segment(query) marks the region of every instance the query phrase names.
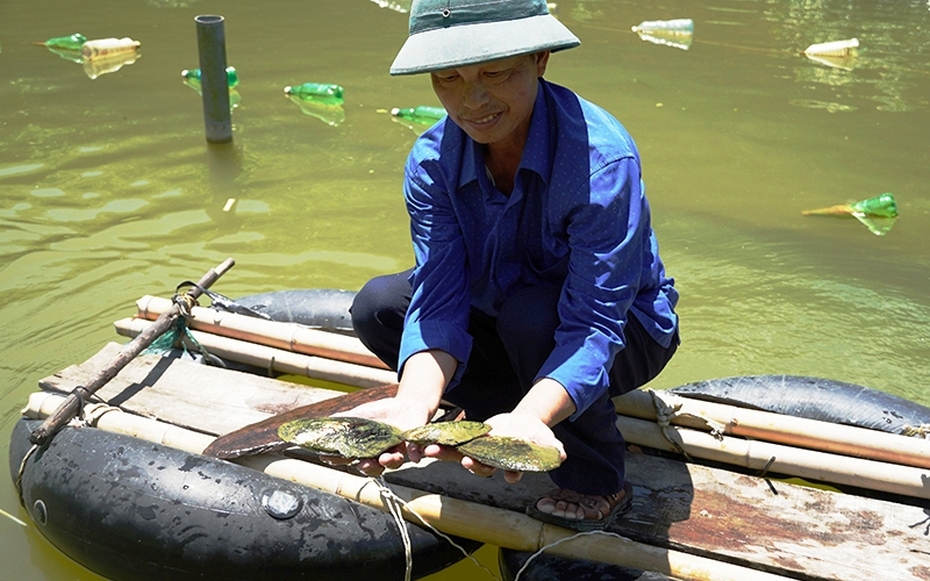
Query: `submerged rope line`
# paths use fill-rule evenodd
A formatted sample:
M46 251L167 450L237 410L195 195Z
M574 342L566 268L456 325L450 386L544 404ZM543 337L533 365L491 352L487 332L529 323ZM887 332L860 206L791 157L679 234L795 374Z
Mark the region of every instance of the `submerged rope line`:
M468 559L498 581L503 581L449 536L440 531L427 521L402 498L398 496L390 488L382 477L368 479L378 487L383 499L390 499L389 506L398 508L396 514L393 508L388 508L401 530L406 532L406 524L400 511L401 507L417 518L422 525L457 549ZM409 537L405 544L405 549L408 554L408 562L412 564L412 548L408 545ZM408 576L410 571L408 568Z
M0 515L5 516L24 527L28 527L28 524L10 513L0 508Z

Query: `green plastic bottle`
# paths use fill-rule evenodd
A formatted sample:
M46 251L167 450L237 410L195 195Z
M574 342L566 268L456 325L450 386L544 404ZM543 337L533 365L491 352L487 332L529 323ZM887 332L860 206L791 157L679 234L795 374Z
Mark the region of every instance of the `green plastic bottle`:
M284 91L287 96L305 101L310 101L322 104L331 105L344 104L344 90L342 86L336 84L326 83L317 83L309 82L296 86L285 86Z
M886 192L878 196L860 201L851 205L852 211L869 216L888 218L893 218L898 216L898 212L895 200L891 193Z
M51 38L44 42L45 46L51 49L74 51L80 51L84 43L87 42L87 38L78 32L69 36Z
M182 76L188 84L195 88L199 88L201 84L201 69L186 69L181 72ZM228 85L230 89L235 88L239 83L238 73L234 67L228 66L226 69Z
M445 108L421 105L413 108L394 108L390 111L393 116L423 125L431 125L443 118L446 114Z

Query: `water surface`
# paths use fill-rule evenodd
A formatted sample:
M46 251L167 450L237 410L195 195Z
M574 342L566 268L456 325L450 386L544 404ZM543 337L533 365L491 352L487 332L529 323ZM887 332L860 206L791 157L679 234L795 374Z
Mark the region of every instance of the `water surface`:
M0 319L0 448L6 456L9 431L38 379L86 358L115 337L111 322L134 313L133 301L145 294L165 295L231 255L238 263L215 287L230 296L290 288L325 287L356 289L372 276L405 268L412 260L400 191L402 164L417 132L388 115L390 108L438 104L424 77L390 78L386 72L406 33L405 3L358 0L263 1L101 0L92 3L4 1L0 6ZM930 404L930 197L926 140L930 119L930 9L924 0L866 1L671 0L660 4L622 0L559 1L557 15L583 39L582 47L553 56L547 76L611 111L627 126L641 150L649 198L664 260L680 291L683 346L654 388L731 375L781 373L812 375L861 384ZM240 73L232 145L207 147L200 96L182 83L181 70L198 67L194 16L224 15L228 63ZM0 517L2 579L31 580L99 579L52 548L34 529ZM128 37L141 41L140 59L102 75L32 43L76 32L91 38ZM901 215L886 235L878 237L853 218L803 217L801 211L875 196L892 191ZM283 87L309 81L338 83L345 88L344 121L310 116L284 97ZM643 20L693 18L695 31L688 50L646 42L629 30ZM799 54L812 43L853 38L861 42L855 58L831 67ZM26 520L9 479L1 479L0 508ZM435 578L474 579L486 575L467 562ZM494 549L483 549L482 560L494 566Z

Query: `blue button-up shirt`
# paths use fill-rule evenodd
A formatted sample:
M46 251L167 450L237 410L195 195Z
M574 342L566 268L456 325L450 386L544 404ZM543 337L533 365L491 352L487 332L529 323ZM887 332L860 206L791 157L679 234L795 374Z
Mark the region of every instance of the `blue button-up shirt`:
M657 342L667 347L673 339L678 323L674 308L679 297L660 260L642 180L639 155L629 134L614 117L567 89L541 79L526 144L511 194L506 196L496 189L485 166L483 148L446 117L418 138L405 165L404 193L409 214L416 264L412 277L413 297L406 318L400 353L401 366L413 353L435 348L453 355L460 363L449 389L459 381L473 343L467 331L471 306L495 317L503 301L523 287L554 282L562 285L556 346L536 376L553 378L566 388L577 409L571 420L579 415L609 387L608 369L624 343L623 330L631 313Z

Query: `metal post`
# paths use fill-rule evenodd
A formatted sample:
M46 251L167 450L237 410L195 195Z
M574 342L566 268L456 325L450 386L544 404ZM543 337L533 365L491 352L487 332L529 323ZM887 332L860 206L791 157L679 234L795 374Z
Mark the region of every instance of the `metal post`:
M227 143L232 141L232 130L227 73L224 24L224 17L216 15L200 15L195 18L197 33L206 139L210 143Z

